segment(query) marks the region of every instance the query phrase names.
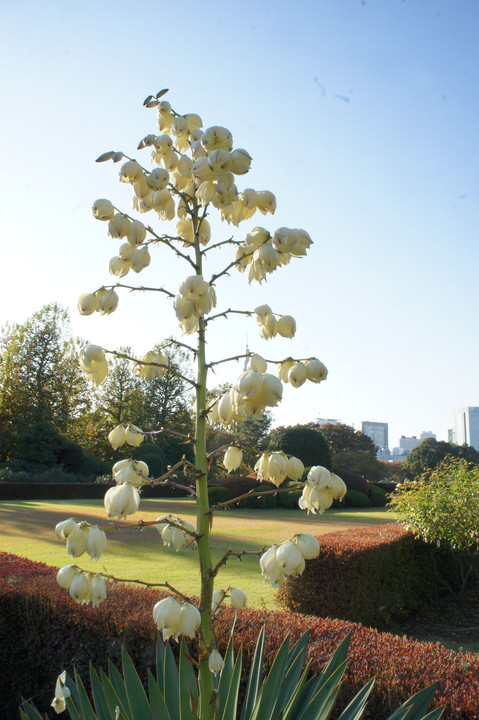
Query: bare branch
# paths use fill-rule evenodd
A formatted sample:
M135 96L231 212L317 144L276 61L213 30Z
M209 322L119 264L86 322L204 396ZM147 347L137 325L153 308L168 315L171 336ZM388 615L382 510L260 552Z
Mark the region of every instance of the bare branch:
M145 291L160 292L166 294L168 297L175 298L175 294L163 288L150 287L142 286L132 286L126 285L122 283L117 283L113 285L107 285L101 286L106 289L110 288L113 289L118 287L128 289L132 291Z

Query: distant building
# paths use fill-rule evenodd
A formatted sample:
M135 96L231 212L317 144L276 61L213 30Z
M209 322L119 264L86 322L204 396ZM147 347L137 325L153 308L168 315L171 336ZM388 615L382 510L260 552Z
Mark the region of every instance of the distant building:
M393 458L401 460L406 458L409 453L426 439L431 438L436 439L436 435L430 431L422 431L419 437L413 436L412 437L402 436L399 439L399 446L393 448L392 454Z
M336 419L318 418L317 417L316 422L316 423L319 427L323 427L324 425L329 424L336 425L341 423L341 421Z
M458 445L466 444L479 450L479 407L472 407L468 407L459 409L454 412L453 417L453 442Z
M385 456L385 451L387 448L389 455L388 430L388 423L375 422L371 421L362 421L362 432L371 438L378 449L378 456Z
M411 437L401 436L399 440L399 448L407 451L407 454L421 443L422 440L414 436Z

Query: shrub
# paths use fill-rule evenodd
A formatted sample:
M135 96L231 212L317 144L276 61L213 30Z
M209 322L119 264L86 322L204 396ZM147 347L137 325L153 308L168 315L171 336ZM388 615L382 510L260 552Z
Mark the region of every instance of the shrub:
M363 508L367 507L371 507L371 502L368 496L367 496L361 492L353 490L347 490L346 494L342 501L334 500L333 503L333 507L337 508L352 507Z
M32 481L33 476L29 473L24 471L15 471L8 467L0 469L0 483L10 483L15 482L26 483Z
M237 497L246 493L253 489L257 484L256 473L254 477L242 476L235 476L229 475L222 478L219 483L219 486L228 488L232 493L232 497Z
M44 711L49 708L57 675L64 669L70 672L74 662L82 674L86 672L90 656L96 666L106 667L107 656L119 665L121 645L125 645L143 678L154 663L156 633L150 608L165 594L160 591L132 588L116 584L109 586L109 600L96 609L84 605L78 606L55 583L56 568L6 554L0 554L0 643L10 651L0 653L0 720L10 720L18 715L17 707L21 692ZM285 635L290 633L293 643L308 629L311 637L308 653L312 672L317 673L348 631L352 631L348 670L340 698L342 707L371 677L376 676L376 682L368 703L370 717L380 720L415 692L436 680L438 684L435 702L446 703L445 717L449 720L473 720L479 716L479 659L476 654L467 652L456 654L435 643L422 643L365 628L345 621L310 617L292 613L244 610L236 612L235 645L243 644L245 671L249 668L259 629L266 624L265 658L268 666ZM215 630L220 652L224 653L235 611L226 606L215 615Z
M319 431L298 424L297 426L287 427L271 434L268 447L268 451L281 450L287 454L296 456L302 461L305 467L319 465L331 469L331 456L328 445Z
M96 483L85 482L81 483L48 483L30 482L24 483L22 482L0 483L0 500L40 500L63 499L76 499L87 498L92 499L99 498L103 499L107 486Z
M419 481L402 483L392 498L392 505L399 519L410 529L414 536L428 543L433 547L447 549L461 568L461 581L458 587L452 586L449 579L441 574L436 561L434 565L436 574L454 595L461 595L471 574L476 569L479 551L479 465L469 465L465 459L447 458L434 469L424 475Z
M299 500L302 494L302 490L294 490L290 492L282 492L278 493L278 502L281 507L288 509L299 509ZM286 481L288 482L283 483L281 487L282 489L291 485L297 484L292 482Z
M229 488L220 486L210 486L209 491L209 497L210 507L219 503L226 502L233 498L233 493Z
M296 612L340 618L383 629L393 626L395 621L403 620L434 597L436 590L428 546L415 540L412 535L399 525L381 525L364 529L327 534L320 537L321 549L319 557L307 563L303 575L299 577L288 577L278 592L278 600L282 606Z
M343 500L344 505L350 507L356 507L360 508L371 507L371 502L368 496L360 492L353 490L348 490Z
M389 501L388 494L385 490L378 486L370 483L369 488L369 499L372 507L385 507Z
M345 483L348 490L353 490L362 493L369 497L369 485L367 480L362 476L340 467L334 466L333 470Z
M239 504L241 508L262 509L270 509L278 507L278 501L276 492L267 495L246 497L241 500ZM275 487L268 483L263 483L252 488L252 492L258 492L271 491Z

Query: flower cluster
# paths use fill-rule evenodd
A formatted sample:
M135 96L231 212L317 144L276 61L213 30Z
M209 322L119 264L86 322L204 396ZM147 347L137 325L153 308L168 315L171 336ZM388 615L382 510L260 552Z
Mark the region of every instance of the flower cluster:
M107 516L110 519L115 517L119 520L133 514L138 510L140 502L140 495L138 489L129 482L124 482L115 487L111 488L105 493L104 500L104 505Z
M283 452L274 452L272 453L263 453L257 462L254 467L259 481L264 480L269 481L278 487L282 484L287 477L294 481L300 480L304 472L304 466L301 460L293 456L288 458Z
M315 383L319 383L326 379L328 372L324 364L316 358L312 357L304 362L296 361L291 358L287 358L278 365L278 376L283 382L290 383L294 388L298 388L308 380Z
M291 316L287 315L276 318L269 305L265 304L255 308L256 317L260 336L264 339L270 339L274 337L278 334L286 338L290 338L294 337L296 330L296 324L295 319Z
M299 503L299 507L315 514L317 510L321 514L332 505L334 499L342 500L348 490L344 482L340 477L321 466L314 466L310 469Z
M236 609L241 609L245 607L247 602L246 594L239 588L234 588L230 587L228 590L218 589L213 592L212 601L212 612L214 613L222 603L226 597L229 597L231 606Z
M112 476L118 486L127 483L128 483L136 487L140 487L145 484L149 471L148 465L143 461L131 459L124 459L115 463L112 468Z
M81 315L90 315L96 311L103 315L110 314L115 311L118 305L119 299L118 294L112 289L108 289L103 287L93 293L86 293L81 295L78 301L78 308Z
M153 379L157 377L162 377L166 372L168 365L168 360L160 350L153 350L145 354L140 361L136 362L133 367L133 373L138 377L146 381Z
M177 641L180 635L193 638L201 624L201 616L196 606L188 602L179 603L176 599L170 596L161 600L154 605L153 612L153 618L165 641L171 637Z
M75 602L85 604L91 602L93 607L97 607L106 597L106 585L103 577L99 574L84 572L74 565L62 567L57 574L57 581L61 588L69 589L69 594Z
M212 308L216 306L216 294L214 288L200 275L195 275L187 278L179 285L178 292L174 303L175 311L181 327L183 334L191 334L197 331L199 324L199 318L209 313Z
M70 518L57 524L55 530L57 537L61 540L66 541L66 551L75 558L80 557L83 553L87 552L92 560L99 560L106 547L107 541L106 534L97 526L91 526L84 522L78 524L74 518Z
M91 344L87 344L80 350L79 357L80 365L82 370L87 376L88 379L95 385L99 385L106 379L108 372L108 366L103 349L99 346Z
M117 449L126 443L131 446L137 447L142 443L144 436L141 430L135 426L131 424L126 425L120 424L113 429L108 435L108 439L114 450Z
M211 424L219 423L225 426L229 426L242 421L251 416L257 417L266 407L275 407L281 399L283 390L282 384L277 377L262 371L249 369L239 375L233 387L221 395L212 407L207 418Z
M243 273L248 268L248 281L257 280L260 284L271 273L279 267L290 262L291 257L299 257L305 255L312 242L308 233L302 229L278 228L272 237L270 232L262 227L256 227L246 235L245 239L237 248L235 259L238 270Z
M177 552L192 544L194 540L196 530L195 526L188 522L177 517L169 515L164 515L157 518L155 527L160 534L162 538L164 546L169 547L173 547Z
M300 533L296 535L293 539L285 542L280 545L274 545L265 552L260 558L260 565L262 574L264 578L264 582L270 582L275 589L280 586L286 576L294 576L301 575L305 567L305 560L314 558L318 556L320 548L319 542L313 535Z

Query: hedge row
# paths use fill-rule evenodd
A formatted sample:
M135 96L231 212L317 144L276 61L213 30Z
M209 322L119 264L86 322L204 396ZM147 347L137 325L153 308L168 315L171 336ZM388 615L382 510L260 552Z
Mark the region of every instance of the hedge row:
M75 604L64 590L57 587L55 580L56 569L7 554L0 554L0 645L9 652L0 653L0 719L6 720L17 716L16 708L21 694L34 702L44 712L52 699L55 680L61 669L71 670L72 662L85 674L90 657L94 664L104 666L106 656L118 661L122 642L126 645L142 675L154 662L154 649L157 632L152 621L152 605L164 594L158 591L113 585L109 589L109 598L96 610ZM244 610L237 613L235 636L237 645L243 644L246 667L250 663L257 635L262 625L267 625L266 655L268 664L286 634L295 642L307 629L310 633L309 657L313 672L319 671L347 632L352 631L349 665L340 699L342 707L371 677L376 676L376 682L368 705L369 717L381 720L413 693L434 681L439 681L436 701L447 705L445 718L469 720L479 717L479 658L473 653L454 653L435 643L421 643L368 629L358 624L283 612ZM233 619L232 608L224 608L217 614L215 624L220 652L224 652Z
M389 524L356 530L331 533L320 536L321 550L318 558L309 562L302 576L287 579L279 590L277 598L281 606L295 612L344 619L383 629L394 627L394 621L402 620L435 598L436 590L429 546L416 540L401 525ZM456 573L456 568L449 565L449 559L445 556L441 559L446 573Z
M65 499L94 499L103 498L108 489L116 485L112 483L29 483L7 483L0 483L0 500L42 500ZM144 487L141 495L145 498L184 497L188 492L169 486L156 486L152 487Z

